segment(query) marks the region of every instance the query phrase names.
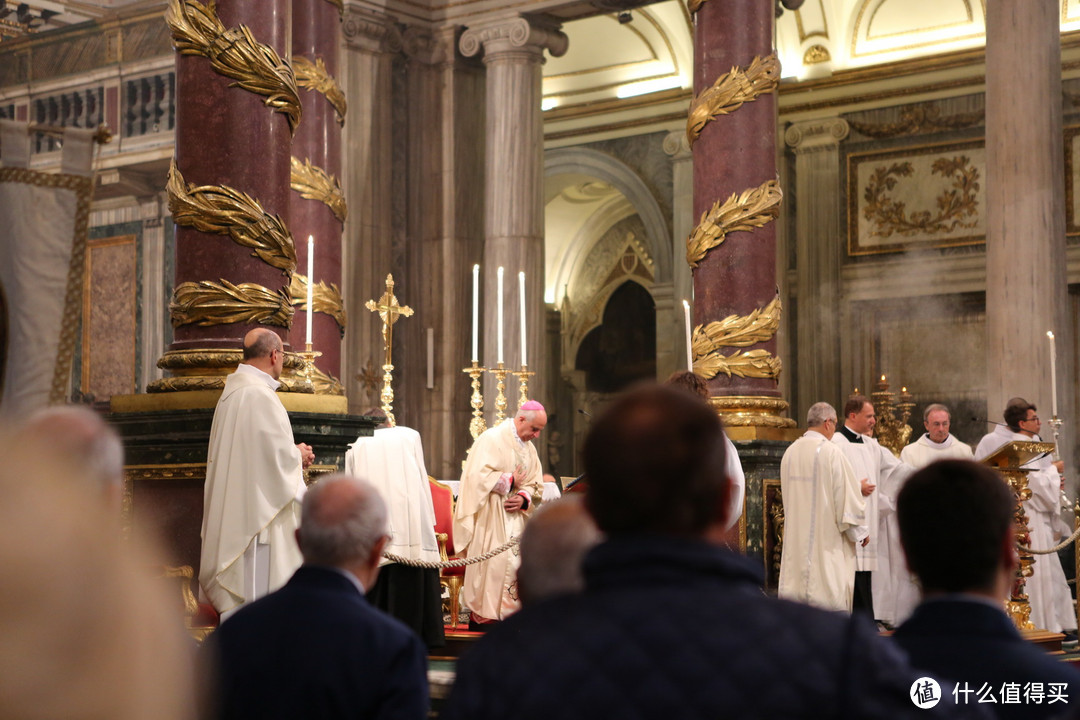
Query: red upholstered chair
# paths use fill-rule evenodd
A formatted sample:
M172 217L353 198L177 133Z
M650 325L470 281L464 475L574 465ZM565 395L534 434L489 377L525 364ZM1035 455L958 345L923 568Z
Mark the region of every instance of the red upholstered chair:
M439 543L441 561L446 561L454 556L456 552L453 539L454 498L450 488L429 476L429 487L433 502L435 518L435 530ZM458 618L460 610L460 593L465 571L464 567L440 569L440 584L448 589L449 599L450 626L455 629L458 625Z

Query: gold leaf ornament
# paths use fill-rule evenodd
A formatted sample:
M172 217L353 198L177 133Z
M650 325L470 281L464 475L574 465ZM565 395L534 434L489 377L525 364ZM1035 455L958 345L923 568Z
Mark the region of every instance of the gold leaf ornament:
M233 28L226 28L217 15L215 2L211 0L205 6L194 0L169 0L166 16L177 52L184 55L198 55L208 58L215 72L234 80L229 87L237 87L264 97L264 104L287 117L292 134L296 130L301 118L302 110L293 69L268 45L257 42L244 24Z
M344 126L347 105L346 96L336 79L330 75L322 58L316 58L314 63L306 57L300 56L294 56L292 61L298 86L313 90L322 94L336 111L338 124Z
M782 310L782 305L779 295L764 308L755 309L748 316L731 315L719 321L696 327L693 334L692 349L697 358L722 347L747 347L771 339L778 331Z
M211 281L183 282L175 288L169 309L174 327L191 324L206 326L237 323L253 323L291 327L293 311L289 296L284 288L276 292L255 283L234 284L222 279L219 284Z
M716 117L734 112L746 102L750 102L767 93L774 92L778 86L781 70L780 63L775 53L764 58L756 57L746 69L734 67L726 74L718 78L714 83L691 102L687 123L687 142L692 148L707 123Z
M312 311L330 315L337 322L343 336L347 325L347 318L341 294L336 284L318 281L313 288L313 306ZM308 279L305 275L294 273L289 290L292 304L298 309L307 312L306 294Z
M749 189L740 194L733 194L724 202L718 200L708 212L704 213L688 239L687 263L694 269L709 251L723 243L729 233L737 231L748 231L762 226L778 217L783 194L777 180L770 180L755 188Z
M198 186L186 183L173 159L170 169L167 184L169 210L178 225L192 227L201 232L227 235L239 245L253 249L253 254L271 266L282 270L284 274L290 274L296 269L296 254L293 239L280 217L266 213L259 202L243 192L224 186Z
M308 158L301 162L297 157L291 157L291 189L299 193L303 198L324 203L340 222L344 223L347 217L347 206L346 201L337 178L331 175L321 168L313 165Z
M750 378L777 379L782 369L782 363L780 359L771 355L768 351L761 349L744 352L738 352L726 357L717 352L695 360L693 367L695 372L706 379L710 379L722 373L729 377L734 376Z

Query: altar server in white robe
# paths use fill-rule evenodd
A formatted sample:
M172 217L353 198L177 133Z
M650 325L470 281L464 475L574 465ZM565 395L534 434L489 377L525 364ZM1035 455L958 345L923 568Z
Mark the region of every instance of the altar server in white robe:
M1032 469L1026 476L1032 495L1024 504L1030 532L1030 547L1034 549L1048 549L1070 534L1070 530L1061 518L1060 509L1064 462L1052 460L1049 455L1034 460L1024 467ZM1033 574L1027 579L1026 590L1031 608L1031 621L1036 627L1054 632L1075 631L1077 627L1076 616L1071 594L1057 553L1034 555ZM1041 425L1036 406L1021 398L1013 398L1008 403L1004 413L1005 425L997 427L980 441L975 453L976 459L982 460L1006 443L1013 441L1027 441L1042 442L1039 433Z
M386 414L381 410L369 410L363 414L382 418L384 424L376 429L372 436L360 437L347 450L345 458L345 474L365 479L373 485L387 504L391 538L383 551L408 560L437 563L440 558L435 532L435 516L420 434L412 428L386 425ZM376 606L402 621L417 633L431 648L445 643L438 570L406 565L383 557L379 563L380 573L374 586L368 589L368 599Z
M455 510L454 531L455 546L464 557L480 556L499 547L522 533L527 518L541 501L543 490L542 468L533 442L546 425L547 415L540 402L527 401L514 416L482 433L471 448L461 476L460 490ZM488 560L467 566L463 587L463 600L472 612L472 622L480 624L505 619L520 607L515 585L520 559L515 547Z
M895 521L895 499L903 482L912 472L912 468L904 464L888 449L883 447L872 437L876 423L875 407L864 395L850 397L844 407L845 423L831 439L844 452L861 484L861 490L866 500L866 521L867 541L856 547L856 571L854 609L893 626L908 616L919 601L918 588L906 566Z
M303 561L295 538L305 486L303 471L315 458L308 444L295 444L287 412L276 393L285 355L280 337L268 328L255 328L244 337L243 358L236 371L228 377L214 413L207 459L199 581L205 595L224 620L242 605L282 587Z
M829 441L836 429L837 419L835 410L826 402L811 405L807 417L808 431L787 449L781 463L781 483L785 520L778 593L780 597L802 602L827 609L851 611L855 568L855 547L866 540L865 503L860 484L842 451Z
M924 426L927 432L901 450L901 460L917 470L935 461L947 459L973 459L973 452L970 446L960 441L950 433L951 415L946 405L935 403L927 406L924 412Z

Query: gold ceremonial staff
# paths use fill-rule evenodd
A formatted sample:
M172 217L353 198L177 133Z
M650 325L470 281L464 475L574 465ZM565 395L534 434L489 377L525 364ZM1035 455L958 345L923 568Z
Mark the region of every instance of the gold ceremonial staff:
M411 317L414 311L409 307L400 305L394 293L394 282L392 274L388 274L386 280L386 289L378 302L371 300L367 301L365 306L369 311L378 312L383 322L382 332L385 350L385 362L383 366L383 387L380 394L381 406L391 427L395 426L396 422L392 410L394 395L392 388L392 328L400 316Z

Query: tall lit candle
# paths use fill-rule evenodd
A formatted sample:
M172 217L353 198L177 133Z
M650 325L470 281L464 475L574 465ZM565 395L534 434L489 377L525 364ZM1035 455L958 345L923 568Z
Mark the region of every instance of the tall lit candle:
M501 265L497 270L497 363L501 365L504 361L503 352L503 289L504 269Z
M521 366L527 366L526 351L527 344L526 339L527 335L526 328L526 303L525 280L525 273L519 270L519 294L520 318Z
M479 286L479 265L474 263L473 270L473 302L472 325L472 363L478 363L478 344Z
M1056 376L1056 340L1053 331L1046 331L1050 342L1050 357L1051 379L1051 395L1052 401L1051 408L1052 416L1057 418L1057 399Z
M685 298L682 302L684 307L685 329L686 344L687 366L688 371L693 372L692 336L690 308L689 302Z
M307 296L306 300L307 304L306 321L306 337L305 342L309 347L312 342L313 293L314 278L313 273L314 244L313 241L313 236L309 235L308 239L307 256L307 274L308 278L307 287Z

